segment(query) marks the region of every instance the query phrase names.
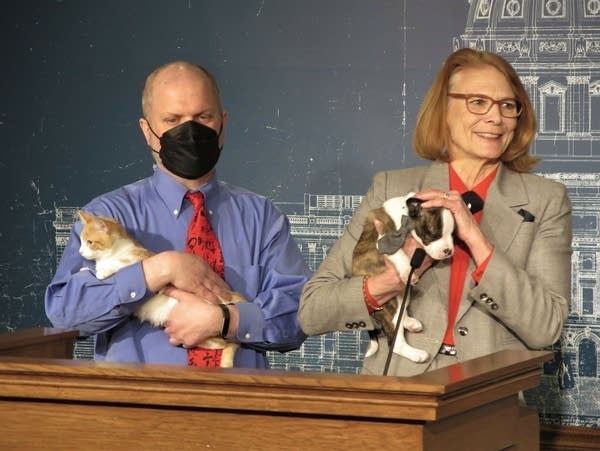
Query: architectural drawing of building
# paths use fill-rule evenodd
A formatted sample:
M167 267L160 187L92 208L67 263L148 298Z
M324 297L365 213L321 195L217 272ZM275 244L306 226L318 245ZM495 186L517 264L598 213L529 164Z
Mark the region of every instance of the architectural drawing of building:
M600 393L598 387L600 376L598 357L600 350L600 301L598 297L600 290L600 279L598 263L600 258L600 174L570 173L542 174L548 178L562 182L567 188L573 208L572 303L569 317L563 331L561 340L553 346L555 360L546 364L541 386L528 393L528 400L537 405L541 417L545 423L564 423L583 426L600 426L600 419L598 407L600 403Z
M532 152L546 161L554 161L561 164L600 160L600 0L469 0L470 5L464 34L452 41L454 49L465 47L491 51L504 57L515 67L530 96L538 118L538 133ZM538 406L543 422L599 426L600 391L597 387L600 375L598 357L600 346L600 310L598 268L600 246L599 237L600 186L598 174L574 173L543 174L567 185L573 208L572 308L562 339L555 347L556 360L545 366L546 375L542 385L530 399Z
M292 235L296 238L305 260L311 269L315 270L323 259L331 247L341 235L356 209L362 200L362 196L354 195L317 195L304 193L304 215L298 215L288 214L291 226Z
M532 151L546 161L559 166L578 162L577 170L585 169L585 162L600 162L600 0L469 0L470 5L464 33L452 40L454 49L467 47L491 51L500 54L514 65L531 97L539 122L539 131ZM593 426L600 427L600 364L598 356L600 349L600 174L557 169L541 175L560 181L567 186L573 210L572 307L562 338L553 348L556 358L546 365L542 385L526 394L527 400L538 408L543 422ZM304 194L303 201L293 204L298 208L288 211L283 203L279 205L289 218L294 236L305 260L311 269L316 269L345 228L362 198L358 195ZM343 332L308 338L301 349L284 354L270 353L269 358L274 368L288 370L342 372L358 373L367 343L367 335L354 332ZM57 207L55 221L57 256L61 255L76 213L75 207ZM91 350L89 340L78 347L81 358L90 358Z
M511 62L521 77L537 112L539 127L534 153L545 158L563 161L572 160L600 160L600 0L471 0L465 33L454 39L453 45L455 49L466 47L490 51L499 54Z

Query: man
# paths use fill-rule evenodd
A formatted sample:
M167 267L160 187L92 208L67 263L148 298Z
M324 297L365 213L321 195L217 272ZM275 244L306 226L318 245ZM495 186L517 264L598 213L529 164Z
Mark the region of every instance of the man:
M93 214L112 217L121 222L135 239L156 253L142 262L128 266L105 280L95 278L93 263L79 256L81 222L75 224L56 274L47 289L45 299L47 315L55 327L76 327L85 335L97 335L95 358L108 361L186 364L188 350L210 337L226 332L226 338L240 343L233 366L267 368L266 350L286 351L298 348L305 338L296 319L300 291L310 274L296 245L290 235L288 219L266 198L217 180L215 166L222 149L227 121L216 82L206 70L184 61L176 61L160 67L148 76L142 96L143 117L138 121L157 166L152 176L94 199L83 209ZM185 251L188 228L194 215L194 207L185 194L199 191L203 194L207 216L219 242L224 263L224 281L204 258ZM135 318L132 314L143 302L161 289L179 301L170 314L164 329L156 328ZM218 297L229 300L232 290L241 293L249 302L227 306L228 313L218 305Z

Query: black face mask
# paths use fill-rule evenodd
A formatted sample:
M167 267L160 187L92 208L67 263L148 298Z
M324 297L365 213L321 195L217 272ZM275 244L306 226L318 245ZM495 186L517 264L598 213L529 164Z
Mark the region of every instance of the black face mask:
M174 174L186 179L197 179L209 173L215 166L219 158L221 150L218 142L222 127L219 133L211 128L194 121L187 121L167 131L159 138L148 123L150 130L159 139L161 147L159 155L165 168Z

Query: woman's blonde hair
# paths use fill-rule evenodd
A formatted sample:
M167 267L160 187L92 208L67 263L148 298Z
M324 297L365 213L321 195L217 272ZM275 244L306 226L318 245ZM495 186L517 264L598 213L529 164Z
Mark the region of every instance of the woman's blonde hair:
M517 124L512 141L500 158L508 168L518 172L529 172L540 160L528 154L529 148L535 137L537 124L533 108L527 92L523 86L515 69L503 58L493 53L465 48L456 51L447 58L426 95L419 112L413 139L413 146L417 155L426 159L448 161L447 153L448 133L446 122L449 83L452 76L459 71L466 68L475 68L487 65L493 67L503 74L511 86L516 99L522 106L522 111L517 120Z

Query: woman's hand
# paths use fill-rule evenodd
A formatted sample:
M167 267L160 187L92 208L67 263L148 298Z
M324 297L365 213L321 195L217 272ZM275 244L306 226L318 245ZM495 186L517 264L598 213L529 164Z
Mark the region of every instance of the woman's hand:
M493 249L493 245L488 241L481 230L479 225L469 210L462 197L458 191L444 191L437 189L428 189L415 194L416 198L423 200L422 208L442 207L448 209L453 215L455 222L455 237L463 242L469 249L477 266L485 261Z
M370 276L367 281L370 294L382 305L391 299L403 293L405 288L406 284L394 265L388 258L384 256L385 267L384 271L374 276ZM409 235L405 241L403 248L404 253L411 259L416 249L421 247L417 241L413 237ZM415 269L413 274L420 278L423 273L433 264L433 259L427 254L421 265Z

